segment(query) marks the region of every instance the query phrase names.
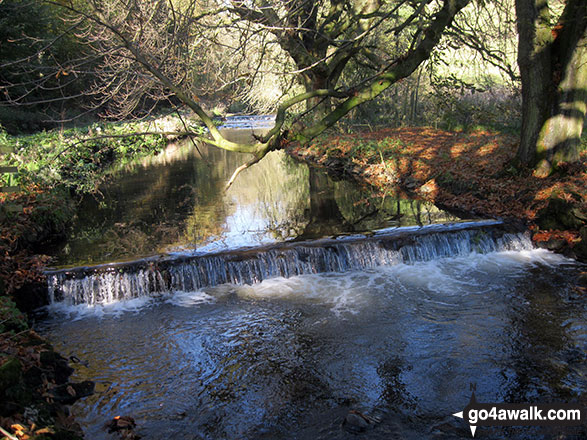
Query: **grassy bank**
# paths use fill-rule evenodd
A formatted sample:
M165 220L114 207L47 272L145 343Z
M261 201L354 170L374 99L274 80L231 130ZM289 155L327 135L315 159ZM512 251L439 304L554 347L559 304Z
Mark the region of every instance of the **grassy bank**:
M10 182L6 175L3 182L25 186L33 183L44 188L66 188L75 193L93 192L105 177L112 166L126 163L144 155L155 154L160 151L175 137L172 133L185 131L182 121L177 116L165 116L147 121L119 123L105 123L99 122L81 127L41 132L29 135L11 136L0 130L0 144L3 153L0 158L2 165L16 166L19 170L18 176ZM168 133L146 135L144 133Z
M332 174L347 176L376 187L382 194L397 194L421 198L453 211L483 217L514 219L525 223L533 232L533 237L537 244L582 260L587 260L587 164L587 151L583 152L583 161L560 169L557 173L547 178L537 178L530 171L518 170L512 166L517 147L517 137L488 131L450 132L424 127L384 129L357 134L333 136L320 139L308 146L290 146L290 153L306 162L326 168Z
M111 124L97 123L80 128L42 132L30 135L12 136L0 131L0 144L3 153L0 157L0 165L17 167L19 173L0 175L0 186L16 186L18 190L12 193L0 193L0 252L3 258L0 264L0 284L5 295L12 295L19 305L28 309L39 304L26 304L31 295L21 292L22 288L41 279L40 269L50 258L42 254L53 244L63 238L69 222L75 213L75 200L82 194L95 191L115 168L140 157L157 153L166 147L171 138L171 135L139 135L146 132L167 132L182 131L183 125L179 118L167 116L149 121Z

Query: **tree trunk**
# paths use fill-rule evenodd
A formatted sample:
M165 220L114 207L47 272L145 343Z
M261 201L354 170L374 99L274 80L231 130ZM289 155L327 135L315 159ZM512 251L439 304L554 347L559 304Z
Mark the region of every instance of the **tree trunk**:
M317 172L313 167L309 167L309 182L310 202L309 221L300 237L303 238L315 238L330 235L335 232L340 233L347 232L352 229L342 214L334 196L335 186L325 174Z
M538 151L548 152L547 157L540 158L546 167L555 166L563 162L571 162L579 160L580 152L581 137L587 109L587 51L585 47L577 49L558 88L556 110L545 122L538 138Z
M322 97L318 96L318 97L313 98L306 101L306 110L312 113L312 118L322 118L330 112L332 107L330 97ZM312 74L311 79L305 80L305 92L311 92L315 90L327 89L334 86L327 81L327 78L317 74Z
M553 28L547 0L516 0L516 10L518 19L519 47L518 60L522 82L522 127L520 145L517 154L519 161L524 165L536 168L536 175L546 176L561 163L578 160L580 140L587 107L587 52L584 47L587 9L583 0L569 0L558 22Z

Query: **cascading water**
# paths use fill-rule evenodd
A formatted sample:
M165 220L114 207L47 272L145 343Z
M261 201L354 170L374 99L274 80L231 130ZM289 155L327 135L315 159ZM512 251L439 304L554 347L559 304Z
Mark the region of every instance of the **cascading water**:
M236 250L186 257L175 257L152 258L135 262L48 272L48 289L51 303L63 301L69 304L107 304L116 301L179 291L191 291L226 283L239 285L257 283L273 277L287 278L297 275L367 269L404 263L409 264L446 257L465 256L474 252L483 254L496 251L533 249L527 234L505 232L499 221L487 221L444 225L436 225L419 228L397 228L376 233L370 236L353 236L336 239L326 239L303 242L291 242L257 248Z
M346 440L358 438L424 440L471 438L469 426L452 414L463 409L471 397L469 384L476 384L479 402L584 402L587 331L587 298L574 285L585 266L542 249L533 249L529 238L496 221L457 223L452 215L418 201L372 198L346 182L333 182L274 153L239 177L241 183L225 194L220 191L231 171L245 159L203 147L197 153L171 155L162 163L141 166L140 173L131 168L106 191L103 209L92 198L80 211L79 222L56 264L94 266L51 271L47 274L52 305L35 327L63 354L79 360L73 380L95 380L97 393L74 404L72 411L88 439L111 440L103 425L115 416L130 415L137 421L137 434L146 439L255 439ZM548 431L536 427L479 428L479 437L526 440L585 437L585 429ZM363 434L355 432L344 421L358 419L358 412L375 421ZM235 132L260 123L252 118L231 118L224 127ZM315 240L311 238L388 228L367 234ZM135 261L98 266L94 264L123 259ZM215 167L206 166L198 155L203 154ZM157 253L165 256L139 259Z

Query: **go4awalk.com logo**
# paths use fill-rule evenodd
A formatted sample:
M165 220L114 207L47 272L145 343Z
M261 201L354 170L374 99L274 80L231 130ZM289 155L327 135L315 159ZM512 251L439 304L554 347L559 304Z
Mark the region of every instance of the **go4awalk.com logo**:
M462 419L469 424L473 438L478 426L547 426L551 427L558 426L579 426L587 422L587 412L582 405L562 403L542 404L531 404L523 403L519 404L501 403L478 403L475 396L475 385L471 384L472 393L470 401L463 411L452 414Z

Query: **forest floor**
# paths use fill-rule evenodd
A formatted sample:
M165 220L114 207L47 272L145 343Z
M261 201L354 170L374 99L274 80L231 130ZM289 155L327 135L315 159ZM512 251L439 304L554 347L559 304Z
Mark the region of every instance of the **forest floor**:
M485 218L498 218L520 221L533 232L533 239L537 245L560 252L583 261L587 261L587 151L583 151L582 162L562 167L554 174L546 178L535 177L531 171L519 171L513 165L518 141L515 136L485 131L466 132L450 132L424 127L381 129L369 132L330 136L318 139L308 146L289 145L289 153L305 162L326 168L331 175L351 178L374 187L382 193L422 199L454 212Z

